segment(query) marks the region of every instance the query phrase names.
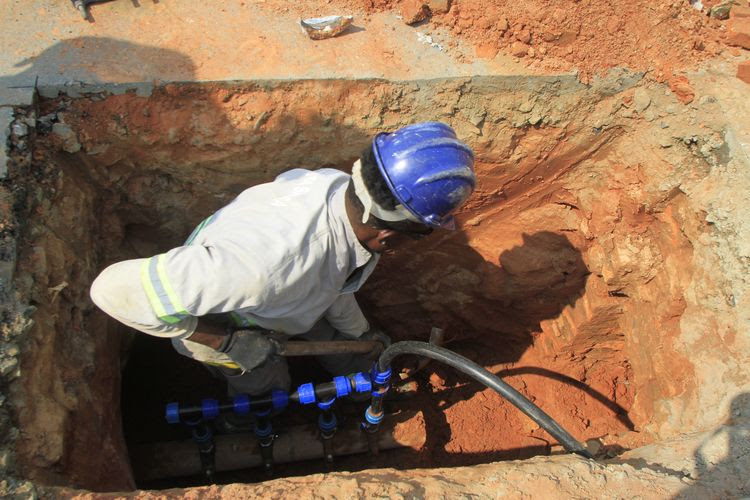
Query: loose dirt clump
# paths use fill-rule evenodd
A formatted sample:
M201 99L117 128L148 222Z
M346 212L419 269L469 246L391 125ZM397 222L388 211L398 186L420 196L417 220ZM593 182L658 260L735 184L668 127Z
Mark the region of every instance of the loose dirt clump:
M604 74L609 68L620 67L647 72L660 81L669 79L673 72L696 67L699 63L725 50L725 21L712 18L709 14L711 6L719 1L707 1L700 12L687 1L601 0L557 3L535 0L520 3L510 0L485 1L479 0L453 0L447 13L441 8L432 8L429 24L449 29L459 39L474 45L478 58L493 58L498 52L518 58L530 67L551 72L577 70L582 81L587 82L592 76ZM331 3L340 9L370 12L392 9L396 12L413 12L415 1L336 0ZM430 7L433 2L418 2Z
M658 78L663 78L675 69L693 67L697 62L721 52L721 22L707 17L692 7L688 2L605 1L552 3L535 0L521 3L508 1L484 2L477 0L456 1L447 14L434 16L434 23L450 28L455 34L479 47L488 45L518 57L525 57L529 64L549 71L579 70L583 80L617 66L651 72Z

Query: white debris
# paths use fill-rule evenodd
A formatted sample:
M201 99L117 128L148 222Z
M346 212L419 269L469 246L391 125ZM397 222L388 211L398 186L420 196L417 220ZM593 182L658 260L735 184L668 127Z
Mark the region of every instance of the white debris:
M432 47L444 52L445 48L440 44L434 41L431 36L421 32L417 31L417 37L420 42L431 46Z

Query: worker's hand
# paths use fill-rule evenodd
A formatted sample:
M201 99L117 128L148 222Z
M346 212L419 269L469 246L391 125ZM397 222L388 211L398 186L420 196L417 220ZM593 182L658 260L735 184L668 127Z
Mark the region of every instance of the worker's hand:
M276 353L277 345L264 331L258 330L239 330L233 332L228 340L221 350L223 352L244 371L249 371L261 365Z
M377 341L383 344L383 350L391 345L391 338L380 329L376 327L372 327L360 336L357 340L372 340Z

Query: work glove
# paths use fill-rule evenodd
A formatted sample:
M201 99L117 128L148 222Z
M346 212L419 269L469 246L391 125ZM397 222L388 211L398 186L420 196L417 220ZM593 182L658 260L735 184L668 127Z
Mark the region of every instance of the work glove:
M274 355L277 351L278 344L272 339L263 330L239 330L232 333L219 351L224 353L245 372L249 371L261 365L268 359Z
M372 327L360 336L357 340L372 340L377 341L383 344L383 349L385 349L391 345L391 338L380 329L376 327Z

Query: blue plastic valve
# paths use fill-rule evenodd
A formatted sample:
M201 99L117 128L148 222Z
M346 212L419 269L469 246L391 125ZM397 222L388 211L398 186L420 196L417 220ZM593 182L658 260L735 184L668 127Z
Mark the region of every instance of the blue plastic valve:
M373 368L372 372L373 374L373 383L380 385L385 385L389 382L392 372L391 368L389 367L384 371L379 371L376 364Z
M365 420L369 423L375 425L379 424L383 419L384 415L382 412L378 415L372 413L371 411L371 407L368 407L368 408L365 413Z
M274 390L271 395L272 399L272 407L277 410L285 408L288 404L289 396L287 392L282 390Z
M270 436L273 432L272 427L270 423L269 423L263 427L256 426L254 430L256 437L260 438L264 438Z
M175 424L180 422L179 403L174 402L166 405L165 417L167 422L171 424Z
M356 392L360 393L367 392L371 392L372 388L372 385L369 377L361 372L355 374L354 378L355 382L355 388Z
M331 432L337 428L337 419L335 415L331 414L329 419L325 418L324 414L319 414L318 421L319 429L325 432Z
M219 415L219 405L217 400L213 399L204 399L201 404L202 414L205 419L213 419Z
M351 385L348 377L344 376L338 376L333 378L334 383L336 391L336 396L339 398L347 396L351 393Z
M332 406L335 401L336 398L332 397L331 398L325 401L321 401L317 403L317 406L322 410L328 410Z
M240 394L235 397L233 403L233 408L236 414L246 415L250 413L250 399L248 395L244 394Z
M316 398L315 391L313 383L308 383L299 386L298 389L299 400L300 404L310 404L315 402Z

